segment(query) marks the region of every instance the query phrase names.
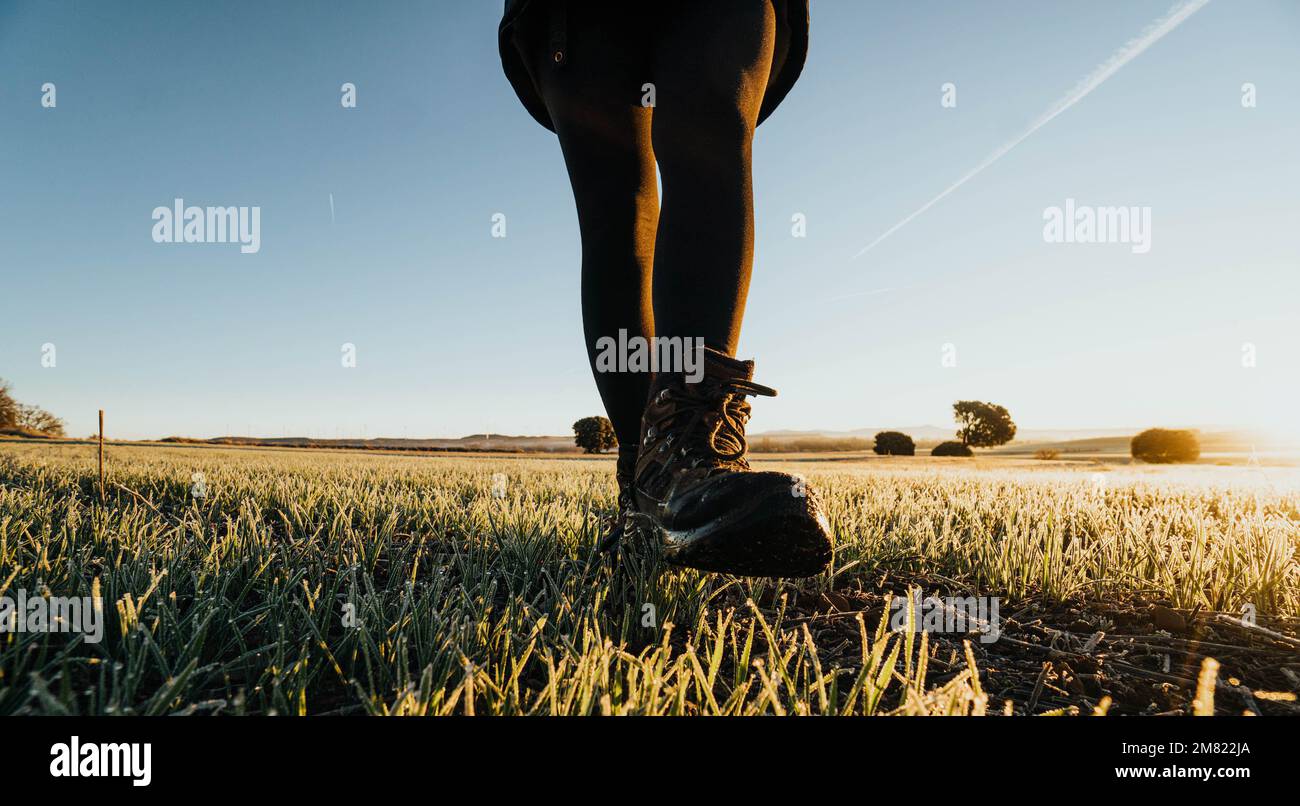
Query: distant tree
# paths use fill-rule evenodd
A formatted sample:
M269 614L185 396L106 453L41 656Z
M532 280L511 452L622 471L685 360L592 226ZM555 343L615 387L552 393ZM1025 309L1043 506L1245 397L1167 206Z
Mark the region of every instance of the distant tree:
M603 452L616 447L618 444L612 424L608 419L602 416L594 416L581 419L573 424L575 436L575 444L585 452L591 454Z
M17 427L39 432L54 437L63 437L65 433L65 425L63 421L50 413L34 405L18 404Z
M964 443L955 441L946 441L935 446L931 452L931 456L946 457L969 457L973 456L973 452L969 446Z
M0 377L0 428L11 428L17 426L19 409L19 405L10 394L10 383Z
M895 431L886 431L875 434L873 451L878 455L900 455L911 456L915 455L915 445L913 439L908 435Z
M959 425L957 436L962 444L972 447L995 447L1009 442L1015 437L1016 427L1005 407L999 405L977 401L957 401L953 406L955 419Z
M1199 458L1200 452L1199 440L1195 432L1190 430L1174 430L1154 428L1143 431L1131 440L1131 456L1144 462L1157 463L1192 462Z
M10 383L0 377L0 428L16 428L43 433L49 436L64 437L64 424L62 420L36 406L21 404L12 397Z

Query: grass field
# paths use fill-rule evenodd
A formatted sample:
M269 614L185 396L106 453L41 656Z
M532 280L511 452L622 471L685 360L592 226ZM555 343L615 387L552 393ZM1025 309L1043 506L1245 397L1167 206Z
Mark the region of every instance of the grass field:
M561 714L755 714L1190 713L1205 657L1221 664L1213 706L1220 713L1294 714L1300 682L1300 498L1292 471L1251 468L1115 469L1027 460L925 460L762 463L802 473L827 502L836 543L834 566L819 578L799 581L743 580L657 567L653 551L638 545L611 561L592 551L615 494L609 459L408 456L342 452L171 447L113 447L106 506L99 505L91 446L0 444L0 594L101 595L108 625L98 645L66 633L0 633L0 713ZM1000 597L1001 637L890 630L888 602L911 587L936 595ZM1250 608L1256 626L1225 620Z

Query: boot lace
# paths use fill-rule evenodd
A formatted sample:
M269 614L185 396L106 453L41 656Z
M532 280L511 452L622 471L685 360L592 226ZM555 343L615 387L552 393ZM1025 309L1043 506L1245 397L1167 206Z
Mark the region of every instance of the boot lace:
M747 380L733 379L714 384L682 384L666 387L660 391L661 401L672 403L661 416L648 424L647 438L653 439L660 433L668 434L660 450L670 447L672 442L678 442L683 456L692 459L691 467L709 466L717 468L737 466L749 469L746 459L747 445L744 429L750 415L750 407L745 398L749 396L776 396L776 390Z

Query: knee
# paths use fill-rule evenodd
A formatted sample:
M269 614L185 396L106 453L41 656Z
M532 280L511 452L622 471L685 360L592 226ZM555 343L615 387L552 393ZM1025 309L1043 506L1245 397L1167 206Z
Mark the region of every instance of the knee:
M619 192L608 194L590 194L578 203L578 219L584 262L593 261L600 264L619 263L628 260L638 264L648 262L653 255L655 235L658 222L658 199L641 194Z
M639 158L636 154L605 154L603 159L589 152L569 160L570 181L584 242L595 243L604 240L621 240L647 226L653 229L657 216L658 199L653 163Z
M657 219L657 192L654 161L649 142L648 122L626 112L619 114L596 114L556 117L556 123L585 244L604 239L624 239L629 231Z
M639 256L652 253L654 236L658 219L658 196L653 165L632 155L606 155L605 160L588 153L570 162L570 176L585 258L605 260L617 255Z
M652 126L652 140L655 157L667 183L671 177L711 177L748 171L755 121L741 103L724 95L683 108L655 109Z

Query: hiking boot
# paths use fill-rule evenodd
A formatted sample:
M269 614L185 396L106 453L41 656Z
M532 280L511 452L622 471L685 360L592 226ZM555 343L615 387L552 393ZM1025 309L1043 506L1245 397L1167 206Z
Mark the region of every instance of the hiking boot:
M616 481L618 486L617 511L612 520L609 530L598 545L598 551L603 552L615 549L629 528L627 520L630 513L634 512L636 507L633 489L633 483L638 453L638 445L620 445L616 468Z
M751 414L747 396L776 396L776 390L752 382L753 362L737 360L717 351L705 348L702 377L692 384L682 373L660 374L654 381L643 418L640 455L635 469L635 522L658 536L666 562L704 570L748 576L801 577L816 575L827 566L832 555L827 520L816 497L800 479L787 473L751 470L746 458L745 426Z

